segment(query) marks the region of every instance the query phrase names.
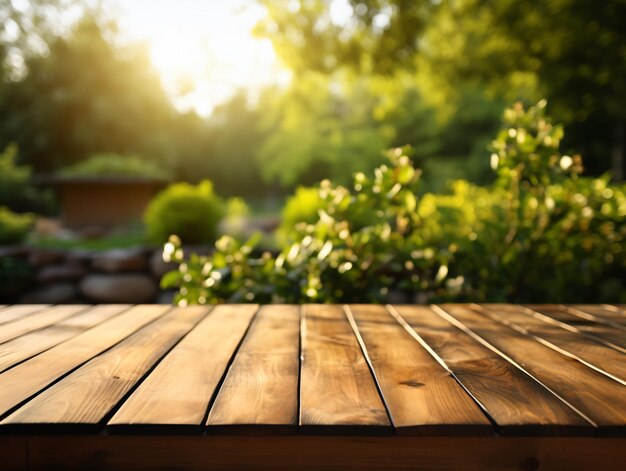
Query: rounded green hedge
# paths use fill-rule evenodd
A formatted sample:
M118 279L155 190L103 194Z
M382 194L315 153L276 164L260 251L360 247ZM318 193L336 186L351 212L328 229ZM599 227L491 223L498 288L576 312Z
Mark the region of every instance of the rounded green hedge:
M178 183L170 185L158 194L150 203L145 213L144 219L150 240L156 243L163 243L167 241L170 235L175 234L185 243L190 244L210 243L215 241L217 234L217 226L225 212L225 206L222 200L214 193L212 183L206 179L197 185L186 183Z

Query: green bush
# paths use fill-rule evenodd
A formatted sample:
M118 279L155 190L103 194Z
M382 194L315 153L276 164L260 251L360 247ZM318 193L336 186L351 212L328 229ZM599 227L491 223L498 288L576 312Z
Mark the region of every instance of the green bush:
M175 234L185 243L191 244L210 243L215 241L217 233L217 226L225 211L223 201L214 194L212 183L205 180L195 186L187 183L178 183L170 185L154 197L150 203L145 213L144 219L150 239L156 243L165 243L170 235Z
M0 206L0 244L16 244L24 241L34 221L34 216L30 214L17 214L5 207Z
M319 218L318 212L323 206L323 201L320 195L319 187L298 187L294 195L288 198L284 207L281 213L281 223L278 229L278 240L284 244L297 235L295 227L299 224L314 224Z
M61 170L60 175L67 177L132 177L159 180L171 180L172 174L156 164L134 155L123 155L112 153L96 154L79 163Z
M32 184L32 169L28 166L16 164L18 149L16 145L9 145L0 155L0 206L5 206L14 211L21 212L35 212L48 215L56 212L56 204L51 191L47 190L38 190Z
M252 256L256 240L241 244L232 238L223 238L218 241L215 253L208 257L195 256L185 259L176 239L172 239L165 247L165 259L180 262L180 269L163 278L163 287L180 286L177 302L290 302L366 301L379 302L385 300L390 290L414 291L417 286L427 290L442 282L445 270L440 264L446 257L442 253L437 259L421 248L416 192L419 175L402 149L395 149L388 154L390 165L380 167L370 177L360 173L356 175L350 188L322 182L318 191L321 203L316 220L311 224L297 224L294 229L295 241L289 245L275 258L266 252L259 257Z
M563 133L561 127L552 125L545 113L545 100L527 110L518 104L505 111L503 129L493 143L492 164L499 174L496 183L488 188L489 194L478 197L470 195L466 206L477 208L482 201L481 214L477 221L470 220L460 211L448 220L450 227L472 226L476 239L468 243L457 230L442 231L441 235L459 246L452 272L465 279L464 299L498 301L537 302L618 301L624 297L626 254L623 249L626 236L626 185L610 185L608 176L597 178L580 177L583 169L581 157L560 154L559 147Z
M275 258L269 254L254 255L255 239L243 244L228 236L219 240L212 256L185 256L176 237L165 244L164 259L179 262L179 268L162 279L163 287L179 287L176 303L261 302L388 302L390 294L412 302L417 293L424 300L539 302L625 302L626 258L626 186L609 184L609 178L581 178L582 158L560 154L561 127L552 125L545 113L545 101L527 110L519 104L505 111L503 129L492 144L491 162L499 177L491 186L481 187L462 181L453 182L449 194L419 194L419 174L402 148L388 152L389 164L377 168L372 175L356 174L349 188L323 181L317 191L320 199L315 220L292 226L291 240Z

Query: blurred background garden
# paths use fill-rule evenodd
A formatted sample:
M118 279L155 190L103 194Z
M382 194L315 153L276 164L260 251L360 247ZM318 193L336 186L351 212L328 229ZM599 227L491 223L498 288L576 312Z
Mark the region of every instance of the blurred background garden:
M69 302L406 302L457 301L560 302L626 302L626 186L623 182L626 147L626 3L622 0L496 0L0 0L0 302L60 303Z

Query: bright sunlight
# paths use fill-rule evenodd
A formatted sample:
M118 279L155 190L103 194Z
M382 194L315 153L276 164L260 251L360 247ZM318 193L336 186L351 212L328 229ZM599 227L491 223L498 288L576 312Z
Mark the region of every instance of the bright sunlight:
M202 115L209 115L214 107L234 94L238 89L245 88L254 93L267 85L288 82L289 73L279 65L270 40L254 38L251 29L264 13L262 7L252 0L136 0L128 1L116 0L122 34L134 40L147 41L152 61L162 78L163 85L179 110L195 110Z

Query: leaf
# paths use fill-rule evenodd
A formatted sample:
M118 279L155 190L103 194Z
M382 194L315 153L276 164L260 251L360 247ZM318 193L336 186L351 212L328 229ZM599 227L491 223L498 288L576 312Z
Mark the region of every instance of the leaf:
M163 289L173 288L177 288L182 280L182 273L178 270L174 270L169 272L168 272L161 278L160 283L160 287Z

